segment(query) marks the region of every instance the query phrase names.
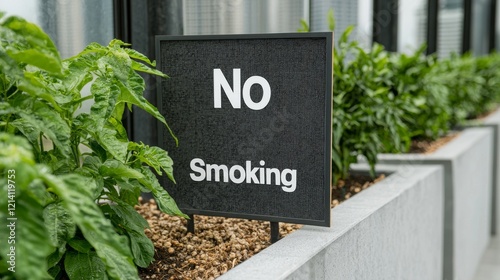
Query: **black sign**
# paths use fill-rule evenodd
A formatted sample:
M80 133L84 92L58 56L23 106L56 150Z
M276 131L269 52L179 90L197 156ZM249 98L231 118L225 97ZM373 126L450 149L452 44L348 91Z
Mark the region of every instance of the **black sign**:
M168 151L174 162L174 174L177 184L173 184L165 178L163 185L185 213L245 218L326 226L330 226L331 138L332 101L332 33L302 33L292 34L193 36L158 36L156 42L158 68L171 77L158 82L158 107L179 140L178 147L164 126L160 126L159 135L160 146Z

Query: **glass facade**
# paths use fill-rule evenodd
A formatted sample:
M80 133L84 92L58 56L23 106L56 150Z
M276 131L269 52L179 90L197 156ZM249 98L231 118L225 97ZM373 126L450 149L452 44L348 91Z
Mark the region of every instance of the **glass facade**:
M486 55L489 51L489 43L490 21L490 8L491 0L474 0L472 8L472 18L471 35L472 33L471 41L471 45L472 51L474 55Z
M500 1L496 0L497 1L496 10L496 14L495 29L495 33L494 31L495 37L495 43L496 51L499 52L500 52Z
M300 28L300 19L309 20L309 0L202 0L183 0L184 34L189 35L212 34L233 34L295 32Z
M426 42L428 29L428 0L399 0L397 5L389 10L373 14L374 3L387 0L184 0L179 2L182 7L177 13L182 15L182 33L187 35L200 34L233 34L295 32L301 28L300 20L308 21L311 31L329 31L327 17L329 9L334 9L336 23L335 37L339 38L343 31L350 25L356 25L351 38L360 42L363 47L368 48L372 43L373 32L390 32L384 24L388 17L397 17L397 35L388 40L397 40L397 51L410 53ZM18 15L41 26L53 39L60 50L63 58L73 56L91 42L106 44L115 36L113 22L113 0L23 0L19 1L0 1L0 10L6 11L8 15ZM500 21L490 18L495 15L491 8L496 6L496 17L500 17L500 4L492 5L500 0L473 0L469 11L464 11L464 0L439 0L438 25L429 27L437 29L437 53L439 57L447 57L452 53L461 53L464 48L476 55L487 54L493 46L500 51ZM165 5L163 1L131 1L146 7L149 18L154 9ZM470 26L464 30L464 18L470 18ZM132 10L132 16L137 13Z
M21 1L4 1L0 2L0 10L4 11L9 15L18 15L42 27L51 37L58 47L63 58L69 57L75 55L91 42L97 42L101 44L107 44L114 37L113 30L113 0L23 0Z
M463 0L441 0L440 5L438 23L438 57L447 57L453 53L461 53L464 14L463 5Z
M413 52L426 42L427 28L427 0L400 0L399 4L398 31L398 44L400 52L409 53Z
M371 43L372 26L371 21L372 10L371 0L347 1L327 0L198 0L183 0L183 9L184 34L189 35L214 34L234 34L265 33L296 32L301 28L300 19L307 21L311 31L329 31L327 16L329 9L334 9L336 24L335 34L339 36L350 24L357 27L350 38L359 40L363 46L368 47Z
M40 15L39 6L39 0L25 0L23 1L0 1L0 11L6 12L6 16L13 16L13 15L22 17L29 21L34 23L40 26L39 13Z
M113 30L113 13L112 0L45 0L39 2L39 20L43 29L51 36L60 50L63 58L69 57L75 55L91 42L96 42L102 44L107 44L114 37Z

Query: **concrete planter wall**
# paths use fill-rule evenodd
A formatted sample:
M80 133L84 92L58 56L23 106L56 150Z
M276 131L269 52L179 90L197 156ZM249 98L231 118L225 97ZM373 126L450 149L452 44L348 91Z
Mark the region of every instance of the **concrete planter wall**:
M444 169L445 201L444 224L445 231L444 233L443 278L449 280L455 279L466 280L472 279L482 256L489 242L491 230L491 210L493 175L493 129L489 127L465 129L458 137L434 153L429 155L403 154L398 155L384 154L379 156L379 163L395 164L412 171L413 166L422 164L429 165L441 165Z
M328 228L306 226L284 238L223 275L218 279L382 279L441 279L443 272L443 245L444 171L442 166L413 166L411 173L398 171L394 166L379 166L379 171L394 172L389 177L353 197L332 210L332 227Z
M492 178L493 182L492 187L492 204L491 231L492 235L496 235L500 233L500 205L499 207L500 199L500 147L499 149L500 141L500 108L496 112L490 115L481 122L481 126L490 127L493 129L493 174Z

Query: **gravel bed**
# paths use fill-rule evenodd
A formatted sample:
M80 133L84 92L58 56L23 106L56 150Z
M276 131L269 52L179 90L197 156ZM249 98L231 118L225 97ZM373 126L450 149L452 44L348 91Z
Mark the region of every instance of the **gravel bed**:
M456 132L449 134L434 141L428 140L414 140L412 141L409 153L415 153L430 154L434 152L444 145L456 138L460 133Z
M169 216L159 211L154 200L144 201L141 198L136 210L149 222L150 228L145 230L146 234L153 242L155 246L155 261L147 268L139 270L141 279L214 279L260 251L271 245L270 240L270 223L263 221L229 218L201 216L195 216L195 234L188 232L186 219ZM374 180L367 176L354 176L347 180L339 180L336 186L332 186L332 208L359 192L386 177L382 175ZM301 225L280 223L280 236L283 237L301 227Z
M193 234L187 231L185 219L164 214L158 210L153 199L146 202L141 201L140 205L135 207L139 213L145 217L151 227L145 230L147 236L151 238L155 246L155 261L147 269L140 269L140 275L142 279L214 279L227 271L270 245L270 227L269 222L230 218L199 216L195 216L195 233ZM284 236L301 227L300 225L280 223L280 236Z

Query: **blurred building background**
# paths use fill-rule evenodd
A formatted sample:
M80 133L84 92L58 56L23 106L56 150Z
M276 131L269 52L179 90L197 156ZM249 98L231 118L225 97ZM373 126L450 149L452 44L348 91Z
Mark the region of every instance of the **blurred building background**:
M393 24L392 20L396 18L397 22L396 50L403 52L411 52L427 41L428 3L437 2L439 8L437 30L437 53L442 58L453 52L459 53L463 51L464 43L464 33L469 32L469 48L475 55L486 54L490 49L489 34L495 34L495 39L500 37L500 24L498 20L492 21L492 15L497 15L498 11L491 12L492 7L498 10L497 0L19 0L0 2L0 9L8 14L20 15L40 25L53 39L60 49L63 57L74 55L90 42L105 44L116 36L116 18L117 6L129 6L128 14L129 20L133 21L133 14L141 11L133 11L131 7L140 7L147 12L151 6L165 6L165 2L180 2L180 9L176 10L180 19L182 34L233 34L295 32L301 27L300 20L308 21L311 31L328 31L327 15L329 9L334 9L337 22L335 32L338 37L348 25L356 25L352 38L360 41L363 46L369 47L374 40L378 41L375 33L388 33ZM391 6L380 6L380 2L392 2ZM465 2L470 2L468 11L464 13ZM464 20L471 21L464 31Z
M188 35L209 34L237 34L254 33L285 32L296 31L300 26L300 19L309 19L309 3L305 0L292 1L286 0L256 0L250 1L246 0L183 0L184 22L184 34Z
M463 8L461 0L445 0L440 2L440 12L438 32L440 35L438 41L438 56L442 57L454 52L459 53L461 49L461 35L463 28L462 20L463 18ZM426 15L423 15L423 21L427 20L426 19Z
M9 14L18 15L23 17L39 25L49 35L59 48L62 57L66 58L74 55L81 51L85 46L92 42L97 42L101 44L107 44L110 40L114 38L113 19L113 0L19 0L17 1L4 1L0 2L0 10L5 11Z

